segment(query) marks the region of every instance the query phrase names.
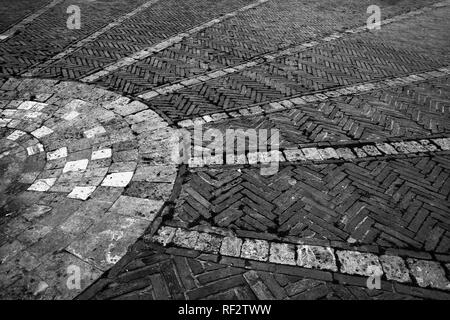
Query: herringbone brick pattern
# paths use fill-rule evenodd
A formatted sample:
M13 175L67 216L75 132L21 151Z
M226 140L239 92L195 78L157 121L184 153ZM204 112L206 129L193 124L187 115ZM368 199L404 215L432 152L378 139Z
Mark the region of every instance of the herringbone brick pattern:
M287 1L271 1L256 9L241 14L237 17L221 23L158 54L133 65L122 69L108 76L99 82L104 86L130 93L136 93L188 77L195 76L209 71L237 65L245 61L270 52L276 52L290 46L296 45L309 40L322 37L336 31L364 24L366 19L364 13L369 5L374 4L373 1L326 1L316 2L293 0ZM411 1L407 3L398 3L394 6L381 2L376 4L382 5L383 17L387 18L400 13L427 4L419 1Z
M191 0L185 1L170 0L159 2L143 12L128 20L118 27L114 28L83 48L41 72L40 76L77 79L99 70L103 67L142 49L162 41L169 37L186 31L200 24L249 4L253 0L210 1L200 0ZM165 63L160 68L165 69Z
M66 46L87 36L107 24L112 20L126 13L144 2L146 0L132 0L108 2L100 1L91 2L85 1L74 1L68 0L50 9L42 15L34 20L23 32L18 33L1 44L0 49L0 75L17 75L63 51ZM66 23L69 16L66 11L70 5L78 5L80 9L82 27L79 29L68 29Z
M148 102L155 108L160 110L173 119L177 120L188 117L227 110L241 108L247 105L265 102L307 92L321 90L389 77L417 72L440 66L442 61L430 59L411 51L401 50L365 39L344 40L317 47L299 54L293 57L283 57L278 60L237 73L216 79L170 94L156 97Z
M130 261L119 269L113 270L112 274L102 279L93 292L87 292L81 295L79 299L113 299L124 300L128 299L163 300L173 299L180 300L188 299L235 300L265 300L280 299L309 300L326 299L357 300L410 299L414 297L403 294L382 290L370 290L366 288L352 285L335 284L319 280L308 279L295 273L292 269L280 267L278 272L258 271L211 262L198 260L194 252L178 252L174 254L166 253L161 250L146 249L141 251Z
M236 230L236 232L249 231L287 236L343 241L356 241L368 244L375 243L381 246L423 249L431 251L448 252L450 245L449 213L450 209L450 169L448 156L429 157L353 163L300 166L288 166L281 169L278 174L270 177L261 176L257 169L241 169L213 170L193 172L187 176L174 211L173 222L190 227L194 225L208 225Z
M18 22L24 18L28 15L31 14L41 7L45 5L52 0L36 0L31 2L26 0L3 0L0 9L0 17L3 17L0 21L0 32L2 32L9 28L12 25Z
M205 131L212 128L221 130L224 135L227 129L277 129L280 133L280 147L292 147L307 143L382 140L395 137L402 138L420 138L435 134L444 134L450 132L450 93L449 78L441 78L431 81L402 87L398 87L381 90L366 94L342 97L329 101L304 105L298 108L266 115L234 119L212 124L208 124L203 127ZM206 146L212 141L204 140L202 145Z

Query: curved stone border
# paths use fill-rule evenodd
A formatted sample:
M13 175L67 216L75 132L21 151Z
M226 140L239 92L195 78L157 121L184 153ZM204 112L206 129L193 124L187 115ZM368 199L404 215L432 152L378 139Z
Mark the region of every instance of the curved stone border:
M193 230L164 226L159 229L157 234L148 240L167 246L173 246L200 251L206 254L213 254L227 257L264 262L324 271L320 277L331 278L330 272L336 272L367 277L378 277L391 281L450 291L450 282L446 276L446 272L441 262L410 257L404 257L388 252L382 255L375 253L348 250L326 246L287 243L255 239L237 237L233 235L215 234Z
M317 46L321 44L339 39L349 34L355 34L370 31L366 24L359 27L348 29L343 32L336 32L326 36L326 37L307 42L284 49L282 51L274 52L257 56L247 62L242 64L213 71L197 76L180 80L167 85L162 86L141 94L137 97L147 100L150 100L160 95L164 95L176 92L195 85L230 74L242 71L242 70L263 64L267 61L271 61L283 56L293 55ZM385 25L401 21L424 13L434 8L444 7L450 5L450 1L447 0L416 10L387 19L383 20L380 24Z
M392 79L388 79L372 82L367 82L340 88L334 88L320 93L294 96L288 99L271 101L266 103L245 107L235 110L205 115L201 117L179 121L177 125L184 128L187 128L208 123L215 123L230 119L278 112L300 107L307 104L325 101L342 96L367 93L373 91L385 88L403 86L431 79L448 76L450 73L450 65L433 71L418 73Z
M119 260L127 252L127 248L137 240L156 216L171 193L178 168L171 160L175 131L161 118L144 104L105 90L84 84L35 79L15 79L11 78L0 87L0 133L4 138L27 151L27 167L11 188L2 196L14 202L17 197L20 209L2 225L2 232L7 238L7 242L0 247L0 273L2 296L12 295L19 290L24 290L26 298L73 298ZM66 285L71 267L80 269L81 275L81 288L71 288Z

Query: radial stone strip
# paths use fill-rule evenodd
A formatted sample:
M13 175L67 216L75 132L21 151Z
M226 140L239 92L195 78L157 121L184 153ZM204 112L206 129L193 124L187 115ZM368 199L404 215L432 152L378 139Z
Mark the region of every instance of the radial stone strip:
M175 44L180 42L185 38L190 36L225 20L233 17L240 12L247 11L270 0L259 0L254 3L246 6L233 12L229 13L207 22L199 26L185 32L172 37L164 41L135 53L131 56L122 59L117 62L106 67L102 70L81 79L84 82L93 82L106 75L123 67L132 65L138 61L148 57L155 53L159 52ZM175 90L174 88L169 88L167 92L169 92ZM155 93L152 92L147 95L150 96ZM181 84L175 86L183 86ZM166 92L163 88L162 92Z
M235 165L249 164L253 165L262 164L280 163L285 161L290 162L321 162L331 160L347 161L376 159L380 156L397 156L444 151L450 150L450 138L442 138L438 139L422 139L387 143L379 142L375 143L371 142L365 142L358 144L358 147L340 147L315 147L288 149L282 151L260 152L250 152L247 154L238 155L237 160L235 154L228 154L224 157L220 154L212 158L207 152L202 156L190 158L188 162L189 167L194 168L209 166L213 166L218 164Z
M448 74L447 68L442 68L426 73L426 78L425 78L423 74L414 74L399 78L395 80L387 79L374 82L357 85L348 86L338 90L332 90L326 91L322 94L295 96L286 100L267 102L268 110L267 108L266 113L271 113L293 108L301 107L306 103L313 103L327 100L342 96L365 93L387 87L393 87L404 86L419 81L424 81L425 79L439 78ZM224 112L220 118L211 120L211 122L219 122L227 119L251 116L256 114L251 110L256 106L249 106L227 112L229 113ZM178 126L183 127L191 127L196 124L205 122L203 116L198 118L182 120L177 123ZM145 93L141 97L145 99Z
M439 262L433 261L408 258L408 266L403 258L395 255L378 255L373 253L338 249L322 246L275 242L266 240L242 238L231 236L217 230L210 232L203 232L165 226L161 226L155 235L144 239L159 243L165 246L170 244L178 247L195 250L205 253L219 254L225 256L289 266L296 266L308 269L320 269L326 271L369 277L374 276L385 276L387 280L411 284L410 273L421 287L429 287L446 290L450 290L450 284L445 275L445 271ZM232 265L236 260L232 259ZM227 263L225 258L223 263Z

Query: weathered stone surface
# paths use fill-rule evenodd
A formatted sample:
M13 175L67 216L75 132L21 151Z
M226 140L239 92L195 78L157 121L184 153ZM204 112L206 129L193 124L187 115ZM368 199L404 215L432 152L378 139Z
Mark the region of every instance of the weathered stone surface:
M446 278L445 271L439 263L434 261L420 260L410 258L409 257L407 261L411 274L417 282L421 287L429 287L441 289L446 290L450 290L450 281Z
M199 237L199 233L196 231L189 231L181 229L177 229L173 242L175 245L183 247L192 249L196 247L197 241Z
M196 250L202 251L203 252L214 253L218 253L221 246L221 238L207 233L200 233L196 244L194 248Z
M361 275L366 276L371 276L375 274L383 274L382 268L377 256L373 254L369 253L363 253L355 251L336 251L337 255L339 259L341 266L340 271L344 273Z
M102 186L111 187L126 187L131 180L133 175L133 172L116 172L118 173L113 173L106 176L102 183Z
M383 255L379 257L382 264L383 269L388 280L392 280L400 282L410 282L409 272L403 259L397 256Z
M109 213L114 214L118 214L131 217L140 218L152 221L164 203L163 201L152 200L150 199L145 199L134 197L124 196L120 196L118 200L114 204L109 211Z
M157 234L153 236L153 240L165 246L170 243L171 243L174 237L177 230L176 228L166 226L162 226L164 227L159 228Z
M276 243L271 243L270 246L270 252L269 261L273 263L285 264L290 265L294 265L296 264L295 257L295 246L290 244Z
M232 237L227 237L223 238L220 250L220 254L227 256L239 257L241 252L242 241L240 238Z
M260 240L246 239L242 245L241 256L243 258L262 261L266 261L268 257L269 253L269 244L268 242L264 240Z
M297 251L297 264L302 267L309 268L313 268L324 269L333 271L337 271L337 267L333 249L328 247L315 246L307 245L299 245Z

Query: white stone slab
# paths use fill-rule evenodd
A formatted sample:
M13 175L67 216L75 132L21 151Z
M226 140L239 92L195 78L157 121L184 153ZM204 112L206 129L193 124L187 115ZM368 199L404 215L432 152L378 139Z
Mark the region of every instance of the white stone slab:
M24 131L19 130L15 130L15 131L10 134L10 135L5 138L12 141L14 141L18 140L18 139L26 134Z
M47 155L47 159L50 160L55 160L63 158L66 158L68 153L67 152L67 147L63 147L51 152L48 152Z
M31 134L37 138L39 138L38 139L43 137L49 135L54 132L53 130L45 126L43 126L33 131Z
M131 180L133 176L133 172L121 172L117 173L113 173L106 176L102 183L102 186L119 187L124 187L128 185L128 184Z
M37 144L32 146L31 146L27 148L27 152L29 156L43 152L44 152L44 148L42 144Z
M63 172L63 173L70 172L81 172L85 171L89 162L89 160L87 159L81 159L83 160L71 161L67 162L64 167Z
M35 181L28 189L30 191L39 191L43 192L49 190L55 183L57 179L55 178L49 178L47 179L40 179Z
M82 187L76 187L71 191L73 192L69 193L68 198L78 199L83 200L87 200L91 194L95 191L96 187L94 186L84 186Z
M92 160L96 160L110 158L112 155L112 149L108 148L109 149L104 149L92 152L91 159Z

